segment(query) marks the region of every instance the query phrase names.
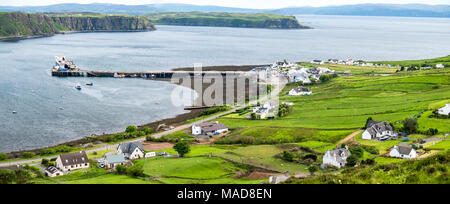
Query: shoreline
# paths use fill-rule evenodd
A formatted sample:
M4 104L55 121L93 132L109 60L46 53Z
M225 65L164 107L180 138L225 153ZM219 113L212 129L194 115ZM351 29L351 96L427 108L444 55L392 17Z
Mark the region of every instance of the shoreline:
M107 134L103 134L97 135L93 134L76 139L71 140L53 145L44 147L40 147L22 150L18 150L7 152L6 153L9 159L14 159L21 158L21 155L25 152L32 152L37 154L35 155L39 155L40 151L44 149L51 148L63 145L66 145L70 147L79 147L85 144L94 143L99 141L104 138L117 133L109 133ZM186 121L197 118L203 111L205 109L198 109L194 110L190 110L189 112L180 114L173 117L170 117L136 126L139 129L146 127L149 127L155 130L160 124L164 124L168 126L176 126L181 125ZM211 66L203 67L203 71L207 72L210 71L248 71L256 67L263 66L266 65L224 65L220 66ZM193 70L193 67L185 67L183 68L178 68L170 69L173 71L186 71ZM148 80L163 81L171 83L169 79L146 79ZM207 88L209 84L204 84L203 89ZM192 86L190 87L186 87L195 91ZM124 130L127 127L123 127ZM118 133L125 132L123 131Z
M51 37L58 35L72 34L83 33L88 33L105 32L103 33L112 32L148 32L157 30L155 27L154 29L142 30L104 30L84 31L62 31L50 34L31 35L21 36L20 36L0 37L0 42L15 42L23 40L34 39L40 38Z

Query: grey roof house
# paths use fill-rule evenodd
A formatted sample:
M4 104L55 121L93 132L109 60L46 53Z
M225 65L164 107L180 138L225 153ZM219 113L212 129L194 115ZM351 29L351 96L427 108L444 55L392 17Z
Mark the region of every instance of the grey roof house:
M344 148L340 148L331 150L327 150L324 156L323 157L323 163L329 165L336 166L334 167L340 168L345 166L347 162L346 160L351 154L347 147L347 146Z
M120 143L117 150L118 154L124 154L125 158L130 159L135 159L144 158L144 148L141 142L131 142L127 143Z
M394 130L392 126L387 122L383 122L375 121L372 120L367 123L366 129L363 133L362 135L362 139L369 140L374 140L374 139L383 141L398 136L398 134L394 132Z

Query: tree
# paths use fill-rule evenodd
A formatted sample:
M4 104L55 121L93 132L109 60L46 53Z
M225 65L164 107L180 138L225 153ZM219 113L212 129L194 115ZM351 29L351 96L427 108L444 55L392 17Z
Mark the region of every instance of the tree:
M14 179L15 175L14 177L14 172L10 170L1 170L0 168L0 184L11 184Z
M143 127L141 131L143 132L147 135L151 134L153 131L153 129L149 127L144 127L144 129Z
M15 180L17 184L26 184L31 177L30 173L28 171L20 169L21 170L16 170L14 173Z
M8 159L8 158L7 154L3 153L0 153L0 161L2 161Z
M129 126L127 127L125 132L128 133L132 133L137 131L137 130L136 126Z
M373 121L372 117L368 117L370 118L367 118L366 123L364 127L365 128L367 128L368 123L371 121Z
M288 151L283 151L282 158L287 161L291 161L289 162L293 161L293 157L294 159L293 153L292 153Z
M42 159L41 164L46 167L50 166L49 165L49 162L51 162L47 159Z
M358 161L358 157L357 156L352 154L352 155L349 156L346 161L347 161L346 165L350 167L352 167L356 165Z
M35 156L35 153L31 152L24 152L22 155L23 158L31 158Z
M319 169L316 165L312 165L308 167L308 171L309 171L311 175L314 175L315 172L319 170Z
M127 174L127 168L125 166L121 165L117 165L115 168L116 172L116 174L122 175Z
M403 129L407 132L411 134L416 132L419 126L418 122L416 118L408 118L403 121Z
M174 147L173 147L175 151L177 151L180 156L182 157L186 154L190 152L190 147L188 143L184 141L180 141L176 143Z
M363 157L364 151L361 147L357 146L359 147L353 147L349 148L350 153L351 151L351 155L357 156L355 157L359 159Z
M126 172L128 176L135 177L140 177L144 176L143 168L142 165L134 165L126 169Z

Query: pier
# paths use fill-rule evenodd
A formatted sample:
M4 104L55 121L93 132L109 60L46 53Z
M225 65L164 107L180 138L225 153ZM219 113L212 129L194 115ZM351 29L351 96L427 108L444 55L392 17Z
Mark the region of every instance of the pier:
M188 75L193 76L197 76L201 75L203 76L208 73L209 74L220 74L224 77L228 72L208 71L199 72L191 71L162 71L140 72L128 72L106 71L98 71L78 70L60 71L56 70L52 70L52 76L59 77L103 77L126 78L146 78L153 79L170 79L175 74ZM235 73L246 73L244 72L232 72Z

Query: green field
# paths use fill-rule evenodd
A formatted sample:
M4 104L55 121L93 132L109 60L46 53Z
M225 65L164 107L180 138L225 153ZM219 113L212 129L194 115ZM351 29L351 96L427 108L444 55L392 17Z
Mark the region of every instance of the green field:
M220 122L237 131L229 136L244 135L256 138L266 137L289 138L301 137L306 140L315 140L334 143L358 129L363 127L368 117L372 117L375 120L396 123L423 111L428 109L429 105L435 103L450 99L450 70L446 69L401 73L384 76L363 75L350 77L339 77L327 83L310 86L313 92L312 96L282 96L280 100L294 102L293 112L282 118L271 120L254 120L234 118L220 118ZM429 119L422 116L419 120L419 129L424 130L431 128L438 128L440 132L449 131L450 120L440 119ZM274 132L278 134L267 136L267 132ZM286 91L295 86L286 86Z
M138 165L143 165L144 171L145 174L157 179L164 183L206 183L224 184L231 183L259 183L263 181L259 180L249 180L244 178L240 179L234 179L236 172L240 171L245 172L246 170L220 158L203 156L201 157L173 158L153 158L140 161Z
M419 67L435 67L436 64L442 64L446 67L450 67L450 54L449 56L436 58L431 59L415 60L394 61L378 61L373 63L381 64L385 64L398 65L406 67L416 66Z

